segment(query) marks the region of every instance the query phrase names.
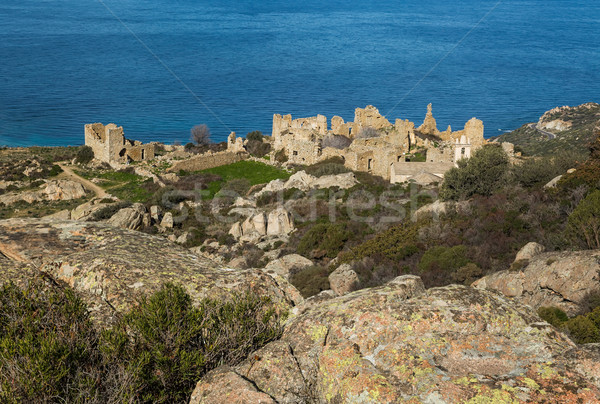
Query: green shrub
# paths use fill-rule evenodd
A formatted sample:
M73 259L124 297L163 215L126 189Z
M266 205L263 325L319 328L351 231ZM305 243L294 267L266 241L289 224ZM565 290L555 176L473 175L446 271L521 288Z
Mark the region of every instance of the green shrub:
M419 225L415 223L404 223L399 225L392 227L369 240L351 249L351 251L343 253L340 257L340 263L356 261L369 257L379 256L390 260L397 261L404 259L413 255L420 251L416 244L417 242L417 232Z
M573 212L569 215L567 231L569 235L576 245L582 246L592 249L596 249L600 248L600 190L595 190L579 203Z
M567 321L566 326L572 339L579 344L591 343L595 343L600 342L600 330L596 326L592 320L586 316L581 315Z
M75 161L79 164L86 164L90 162L94 157L94 153L91 147L87 146L81 146L79 150L76 155Z
M97 349L98 336L91 323L86 306L69 287L64 289L47 284L41 279L34 279L24 291L11 283L5 284L0 290L0 402L55 402L59 397L66 402L84 402L95 397L98 393L97 378L101 376L102 364L101 357Z
M440 191L440 197L445 200L456 200L468 198L474 195L482 195L487 196L491 195L501 187L508 171L509 161L508 157L502 148L499 144L491 144L483 147L475 152L471 158L467 159L462 159L458 161L458 167L450 169L445 175Z
M246 136L246 140L251 141L258 141L262 142L263 140L263 135L261 131L254 130L256 131L249 132Z
M53 164L48 174L50 176L56 176L61 173L63 172L62 168L59 166L55 164Z
M301 238L297 248L298 252L303 255L312 257L317 256L326 256L330 258L335 258L342 249L345 243L352 235L346 228L345 223L320 223L315 225Z
M187 402L194 386L204 373L222 364L233 365L241 361L250 353L279 337L282 331L281 324L286 314L276 310L269 298L259 297L251 293L235 294L227 301L204 299L195 307L190 297L181 287L167 284L150 297L143 299L113 327L99 332L90 321L87 307L70 288L41 278L32 280L24 291L10 282L0 288L0 402L164 402Z
M453 281L466 285L470 285L482 276L483 276L483 271L480 267L473 263L469 263L459 268L458 268L453 276Z
M271 149L270 143L263 142L262 140L249 140L246 145L246 149L249 154L255 157L261 158L269 153Z
M467 251L466 247L462 245L451 247L437 246L429 249L424 253L418 265L419 270L422 272L436 270L444 271L450 273L455 272L460 268L467 265L470 262L466 255Z
M558 328L563 328L565 324L569 319L566 313L562 310L556 307L541 307L537 309L537 314L544 320L550 324Z
M304 298L307 298L316 295L322 291L330 289L330 286L328 277L330 272L327 268L319 266L313 266L293 274L290 277L290 281L300 292Z

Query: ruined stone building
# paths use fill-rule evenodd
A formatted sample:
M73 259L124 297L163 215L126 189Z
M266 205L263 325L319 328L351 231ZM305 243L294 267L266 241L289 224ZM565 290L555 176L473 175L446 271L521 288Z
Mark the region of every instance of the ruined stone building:
M85 124L85 145L91 147L94 153L96 159L109 163L117 163L126 164L133 161L142 161L154 159L155 153L155 144L143 144L138 141L133 141L125 138L123 128L112 123L105 126L101 123Z
M327 117L320 115L316 117L293 119L291 115L274 115L272 136L274 153L283 149L291 163L309 165L333 157L341 157L345 165L352 170L369 172L394 182L403 182L419 176L423 180L440 181L447 170L455 166L458 160L470 157L473 151L485 144L483 123L475 117L468 121L463 129L455 132L449 127L444 132L438 131L430 103L423 124L416 129L414 123L407 120L397 119L392 125L375 107L370 105L365 108L356 108L354 122L345 122L340 116L334 116L331 120L331 128L328 130ZM351 139L352 143L344 149L323 146L323 139L333 135L342 135ZM426 161L416 162L409 160L415 151L426 154ZM377 131L378 137L361 137L361 132L367 128Z

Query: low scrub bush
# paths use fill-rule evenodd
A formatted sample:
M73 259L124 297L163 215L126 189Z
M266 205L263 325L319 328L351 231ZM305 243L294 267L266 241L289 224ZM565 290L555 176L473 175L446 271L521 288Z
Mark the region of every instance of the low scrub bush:
M249 140L246 145L246 149L249 154L255 157L261 158L266 155L271 151L271 147L270 143L263 142L262 140Z
M541 307L537 309L537 314L544 320L550 324L558 328L562 328L564 325L569 319L566 313L562 310L556 307Z
M322 291L330 289L330 286L328 277L330 272L327 268L320 266L313 266L293 274L290 277L290 281L300 292L304 298L307 298L316 295Z
M325 256L331 258L335 258L344 246L344 244L352 235L347 229L345 223L320 223L313 226L300 240L297 249L300 254L314 258L320 258Z
M98 349L98 335L91 323L85 304L68 288L63 289L47 284L41 279L36 279L24 290L11 283L3 285L0 292L0 402L49 402L58 400L68 402L83 402L87 399L91 400L100 393L97 378L102 375L102 358Z
M187 402L195 384L204 373L222 364L235 365L252 352L280 336L282 331L281 323L286 314L276 310L270 299L247 293L235 294L227 301L205 299L195 305L182 287L167 284L150 297L142 299L137 306L110 329L97 331L90 320L86 305L68 287L46 282L41 278L34 281L24 290L10 283L0 288L0 402L100 402Z
M91 147L89 146L81 146L76 155L75 161L79 164L86 164L90 162L94 157L94 153Z
M595 190L579 203L573 212L569 215L568 220L567 232L575 245L591 249L596 249L600 248L600 190Z

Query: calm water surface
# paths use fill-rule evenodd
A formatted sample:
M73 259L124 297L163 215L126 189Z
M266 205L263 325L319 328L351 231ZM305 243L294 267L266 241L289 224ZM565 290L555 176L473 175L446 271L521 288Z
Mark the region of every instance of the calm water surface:
M432 101L439 128L461 128L472 115L483 120L489 137L536 119L544 111L558 105L571 105L600 100L600 2L572 0L356 1L264 1L145 0L2 0L0 4L0 145L62 145L83 143L83 124L93 122L114 122L123 126L128 137L145 141L188 142L190 128L197 123L208 123L216 140L223 140L232 129L242 135L254 129L270 133L273 113L291 113L297 117L321 114L353 119L354 107L373 104L391 119L405 118L421 123L428 103Z

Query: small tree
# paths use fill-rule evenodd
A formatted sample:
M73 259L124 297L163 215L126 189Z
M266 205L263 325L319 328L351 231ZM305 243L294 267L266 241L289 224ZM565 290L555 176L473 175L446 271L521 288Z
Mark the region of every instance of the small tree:
M470 159L462 159L458 161L458 167L453 168L446 173L440 191L440 196L445 200L455 200L468 198L476 194L486 196L492 195L502 184L505 179L509 166L509 160L507 155L499 144L491 144L483 147L475 152Z
M250 132L246 135L246 139L249 141L261 141L261 143L263 139L263 135L261 131L255 131L257 130Z
M212 143L210 136L211 136L210 130L207 125L203 124L194 126L191 130L191 140L198 145L203 146Z

